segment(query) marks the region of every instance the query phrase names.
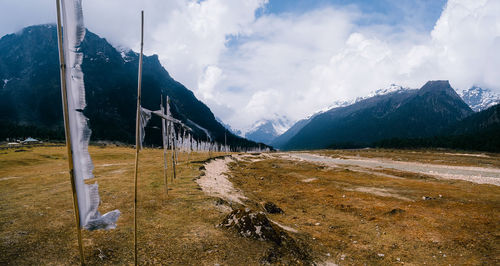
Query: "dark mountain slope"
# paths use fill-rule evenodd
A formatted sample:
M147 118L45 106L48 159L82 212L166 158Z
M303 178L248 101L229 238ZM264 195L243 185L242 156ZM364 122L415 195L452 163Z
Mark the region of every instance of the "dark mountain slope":
M62 116L56 28L54 25L39 25L25 28L18 33L6 35L0 39L0 82L0 108L0 124L7 128L12 128L11 132L2 131L0 137L20 137L14 131L29 128L36 128L38 132L53 132L45 134L62 136ZM82 67L84 74L86 91L87 107L84 111L90 121L90 126L93 131L92 139L116 140L133 143L134 139L137 85L138 54L131 51L119 52L104 39L88 31L81 47L84 54ZM197 128L194 123L208 130L213 140L223 143L226 130L216 119L208 107L197 99L192 92L170 77L169 73L161 66L157 56L144 56L142 103L144 107L153 110L159 109L161 93L170 96L173 115L193 128L198 138L206 139L205 133ZM227 132L227 143L233 146L256 146L257 144ZM147 140L159 142L159 119L153 119L147 133Z
M333 146L343 147L348 146L363 146L379 140L398 137L403 138L412 138L433 136L452 124L470 115L472 111L461 99L451 87L447 81L429 81L419 90L405 90L377 96L360 101L352 105L333 109L315 116L301 129L283 145L278 148L291 149L310 149L325 148Z
M385 148L446 148L470 150L476 150L496 152L500 152L500 104L497 105L471 115L442 131L438 136L427 138L408 138L410 139L395 138L383 140L374 143L374 146Z

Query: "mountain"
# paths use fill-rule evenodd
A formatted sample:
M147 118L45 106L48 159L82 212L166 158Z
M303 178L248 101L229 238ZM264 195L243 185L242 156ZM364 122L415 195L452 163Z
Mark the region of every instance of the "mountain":
M314 116L307 121L298 126L294 126L286 133L288 139L282 144L273 142L276 147L282 149L314 149L332 147L356 147L370 144L379 140L398 137L403 138L412 138L433 136L448 126L459 121L473 113L469 106L462 100L451 86L448 81L429 81L420 90L408 89L399 89L383 94L378 94L372 97L360 100L351 105L332 109Z
M484 110L496 104L500 103L500 95L493 92L489 89L485 89L475 86L474 86L466 90L461 91L463 92L459 92L459 94L464 101L466 103L470 106L472 110L476 112Z
M292 124L290 120L283 116L281 117L277 117L274 119L261 120L255 123L249 131L245 135L246 138L254 141L263 143L268 145L278 136L284 133Z
M223 122L220 118L216 117L216 120L222 125L230 132L235 135L240 136L242 136L242 134L241 130L233 129L230 125Z
M38 25L25 28L18 33L6 35L0 39L0 80L4 81L0 89L0 137L21 137L20 134L42 134L37 137L63 137L62 130L63 125L61 101L56 25ZM132 51L117 50L104 39L87 30L81 48L84 56L82 66L84 77L87 105L84 112L89 119L89 123L92 130L92 140L114 140L133 143L135 138L135 128L138 58L138 54ZM143 57L142 105L151 110L159 109L161 94L170 96L173 116L182 121L194 130L194 136L201 139L208 138L201 127L207 130L213 140L223 144L226 130L216 119L208 107L197 99L191 91L173 79L160 63L157 55ZM147 129L146 143L161 143L160 118L153 118ZM254 147L258 144L229 133L227 137L227 143L233 146Z
M303 128L315 117L313 115L312 117L304 119L298 121L284 133L276 137L271 141L270 145L276 148L282 149L290 140L292 138Z
M401 85L392 84L385 88L379 89L371 92L368 96L362 97L358 97L354 99L348 100L342 100L336 101L332 104L327 107L322 109L318 111L312 115L301 120L292 125L287 131L280 135L275 138L270 144L274 147L282 147L294 136L314 118L319 115L333 109L353 105L353 104L373 97L380 96L392 93L398 93L412 89L400 86Z
M490 107L486 109L473 114L458 122L450 126L450 127L443 131L443 134L452 135L460 135L475 134L479 132L489 131L494 132L497 138L500 138L500 103Z
M437 136L426 138L411 138L407 139L397 138L387 139L376 142L373 146L385 148L446 148L472 150L479 150L483 151L500 152L500 103L484 110L477 112L454 124L444 130Z

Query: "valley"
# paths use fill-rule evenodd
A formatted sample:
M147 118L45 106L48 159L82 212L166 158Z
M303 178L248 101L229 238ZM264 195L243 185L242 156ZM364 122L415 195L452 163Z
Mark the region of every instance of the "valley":
M494 264L498 259L500 189L498 182L500 156L495 153L461 152L450 150L392 150L388 149L324 150L278 153L180 153L177 179L172 182L169 175L169 192L166 196L163 179L162 150L148 148L141 152L139 175L138 243L140 264L228 264L232 265L270 263L289 264L345 265L366 263L373 265L402 264ZM64 147L40 146L4 149L0 153L0 195L1 199L0 226L0 263L27 264L74 264L78 262L71 197ZM132 207L134 150L128 146L90 146L103 203L102 212L116 207L123 212L114 231L83 231L85 258L89 264L129 264L133 262ZM283 241L243 234L223 222L229 213L244 209L268 219L272 229L279 233ZM437 171L441 169L467 171L468 180ZM426 171L395 167L400 165L418 166Z
M259 0L237 1L212 0L144 1L111 1L57 0L55 4L29 0L1 3L0 46L0 265L380 265L500 265L500 56L500 1L430 0L419 1Z

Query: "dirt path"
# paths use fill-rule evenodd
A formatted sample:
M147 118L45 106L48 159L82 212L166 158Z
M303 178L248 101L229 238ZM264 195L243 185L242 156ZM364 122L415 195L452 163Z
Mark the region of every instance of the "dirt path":
M232 157L227 157L223 159L217 159L205 164L205 175L203 175L196 181L204 192L213 197L219 197L229 201L230 201L245 205L242 201L247 199L240 190L236 189L228 179L226 174L229 170L227 164L234 160ZM290 227L278 223L270 219L270 221L287 231L297 233L298 231ZM235 156L237 160L241 160L244 158L249 158L253 162L263 160L261 159L254 159L255 156L247 155Z
M342 158L334 158L306 153L290 153L288 158L335 165L354 165L365 168L372 169L379 169L384 168L429 175L437 178L448 179L455 179L464 180L480 184L491 184L500 186L500 169L493 168L479 167L453 166L430 164L411 162L405 162L395 161L388 159L380 159ZM283 158L287 158L287 156L283 156Z
M220 197L226 200L242 204L241 200L246 198L240 191L235 189L232 184L227 178L228 177L224 174L229 171L227 164L233 160L231 157L225 157L227 158L213 160L205 165L205 175L202 176L196 181L205 193L215 197Z

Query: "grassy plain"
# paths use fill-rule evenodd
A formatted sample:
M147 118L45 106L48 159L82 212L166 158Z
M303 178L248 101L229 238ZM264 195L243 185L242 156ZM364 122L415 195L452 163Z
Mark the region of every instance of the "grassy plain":
M287 160L274 155L256 155L249 159L240 159L230 164L230 181L249 199L245 203L252 209L263 210L262 203L271 201L284 210L284 214L268 214L269 218L283 225L296 229L296 233L289 233L297 242L308 247L314 260L319 263L385 265L403 263L413 265L431 264L436 265L484 264L493 265L500 264L500 187L492 185L482 185L456 180L441 180L409 173L389 173L401 177L394 178L304 162ZM140 154L138 225L139 264L212 265L253 265L261 263L261 259L271 247L270 243L241 237L235 232L216 227L228 213L216 207L216 199L206 195L193 180L200 175L201 162L210 157L207 153L192 154L187 163L187 154L181 154L177 178L172 184L169 176L169 195L165 194L163 175L163 152L158 149L144 149ZM79 260L65 147L36 147L0 150L0 264L21 265L32 264L45 265L78 264ZM133 264L133 173L135 150L127 147L106 147L90 146L90 152L93 159L102 202L101 213L116 209L122 212L117 229L109 231L83 231L85 258L89 264ZM486 156L443 155L444 152L373 150L369 151L317 151L328 156L354 156L396 158L403 160L465 165L499 167L498 157ZM432 198L423 201L423 195Z
M304 162L280 159L277 155L256 160L241 160L232 164L232 182L257 206L270 200L284 210L284 214L271 214L270 218L299 232L296 236L311 247L313 256L319 261L358 265L366 263L370 265L406 264L417 265L494 265L500 263L500 186L477 184L456 180L440 180L420 174L393 171L389 174L397 177L388 177L350 170L343 167L332 167ZM449 163L453 165L499 165L498 157L468 156L472 160L480 160L478 164L464 159L462 155L451 155L443 156L441 152L375 150L355 151L317 151L315 153L332 156L351 156L372 157L429 162Z
M225 216L215 206L215 200L205 195L193 180L199 173L200 163L186 163L187 154L180 154L177 179L170 185L168 197L165 193L163 174L163 152L159 149L144 149L140 154L138 213L139 264L212 265L219 263L234 265L242 264L258 264L260 258L267 248L268 244L242 238L233 232L214 228ZM70 183L67 171L66 147L37 147L31 148L0 150L0 265L59 265L79 263ZM124 147L103 147L91 146L90 151L95 167L94 173L98 182L102 203L100 209L102 213L118 208L122 213L117 224L117 229L109 231L82 231L86 263L92 264L133 264L133 176L135 149ZM203 161L209 157L208 153L191 154L190 161Z

